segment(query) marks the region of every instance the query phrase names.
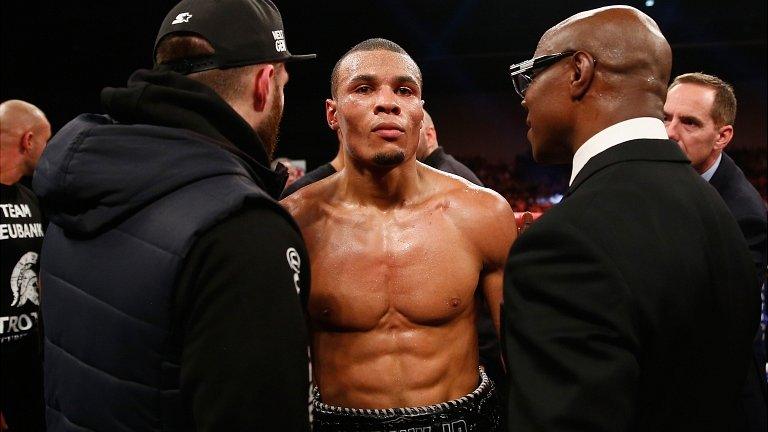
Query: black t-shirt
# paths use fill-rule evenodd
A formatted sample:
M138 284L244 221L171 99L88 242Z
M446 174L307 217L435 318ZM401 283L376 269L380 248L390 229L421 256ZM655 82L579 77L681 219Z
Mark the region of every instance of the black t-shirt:
M39 258L43 236L43 220L36 197L29 189L18 183L13 185L0 185L0 356L2 381L0 385L0 407L10 430L43 430L43 417L40 310L40 289L38 284Z
M335 174L337 172L331 163L327 163L309 172L286 187L285 188L281 195L281 199L285 198L300 189L313 183Z

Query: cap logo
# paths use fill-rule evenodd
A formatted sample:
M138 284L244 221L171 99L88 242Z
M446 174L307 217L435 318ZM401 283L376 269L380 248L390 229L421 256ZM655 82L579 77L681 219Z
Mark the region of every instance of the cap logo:
M286 43L284 38L284 34L283 30L275 30L271 32L275 41L275 48L277 52L283 52L287 51Z
M175 19L172 21L172 25L189 22L189 20L192 16L193 15L187 12L185 12L177 15Z

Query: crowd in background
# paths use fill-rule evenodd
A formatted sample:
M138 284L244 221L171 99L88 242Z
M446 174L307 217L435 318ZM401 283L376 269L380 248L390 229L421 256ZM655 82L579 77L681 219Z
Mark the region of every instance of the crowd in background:
M482 156L455 156L457 160L468 167L480 180L485 186L499 193L508 201L515 212L543 213L559 202L568 187L570 172L570 165L556 166L542 166L535 163L528 152L517 156L513 161L499 160L490 160ZM754 148L734 148L727 151L744 173L749 182L758 190L764 203L768 206L768 161L764 149ZM288 180L289 185L306 172L303 168L299 170L289 168L289 173L295 177ZM279 161L284 164L296 162L282 157Z
M554 166L548 167L536 166L529 154L519 155L513 162L501 161L492 161L480 156L466 158L456 157L476 173L486 187L493 189L504 197L508 201L515 212L529 211L534 213L546 211L558 202L567 189L570 171L568 166Z
M19 99L0 103L2 154L0 190L3 298L0 334L4 356L0 430L154 430L158 424L178 430L296 430L321 432L390 430L389 413L408 413L408 425L394 418L398 430L562 430L564 425L589 425L596 429L687 430L765 431L765 242L768 183L765 148L722 151L732 138L735 110L734 90L716 77L696 73L677 76L668 90L670 49L653 20L631 7L604 8L552 28L554 42L595 38L593 50L542 55L511 66L514 88L537 125L528 138L545 163L574 159L573 166L539 166L528 152L509 160L449 156L438 144L434 124L422 107L420 70L400 46L383 38L363 41L342 56L332 74L334 98L326 102L328 124L340 137L339 152L321 177L310 171L302 180L325 181L292 196L283 188L304 174L306 165L272 164L288 75L283 63L315 57L287 53L280 14L271 2L232 0L211 8L209 0L185 0L167 14L155 44L155 70L137 70L127 88L106 88L102 93L105 115L81 115L59 131L43 153L53 129L40 109ZM579 70L582 91L607 91L578 105L555 85L529 85L548 67L555 83L575 74L554 74L555 67ZM595 70L596 60L638 33L641 47L617 62L615 90ZM510 210L540 215L562 201L573 172L577 179L568 198L510 247L522 229ZM479 191L417 163L406 153L421 130L415 160L499 192ZM654 85L637 93L638 65L650 65ZM251 26L262 31L248 36L222 31L224 21ZM575 129L571 138L539 135L564 124ZM594 29L607 24L624 32L615 40ZM733 102L706 98L727 89ZM552 105L563 109L555 117L538 114ZM22 184L34 172L34 193ZM762 285L763 327L757 325ZM694 117L707 135L689 127ZM655 114L666 96L662 122ZM360 129L378 137L356 138ZM404 143L388 154L390 142Z
M532 160L529 154L522 154L511 162L489 160L481 156L468 157L456 156L457 159L471 169L480 179L484 185L496 191L508 200L514 211L544 212L556 204L568 188L570 166L537 166ZM760 194L764 202L768 207L768 183L767 166L768 162L764 149L742 149L734 148L727 151L744 173L747 178Z

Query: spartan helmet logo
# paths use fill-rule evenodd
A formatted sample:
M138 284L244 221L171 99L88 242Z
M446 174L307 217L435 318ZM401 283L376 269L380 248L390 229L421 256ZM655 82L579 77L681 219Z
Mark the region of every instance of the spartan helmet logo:
M38 254L34 252L27 252L14 267L10 280L11 289L13 294L13 299L11 306L21 307L29 301L39 306L39 299L37 281L37 276L33 268L38 259Z

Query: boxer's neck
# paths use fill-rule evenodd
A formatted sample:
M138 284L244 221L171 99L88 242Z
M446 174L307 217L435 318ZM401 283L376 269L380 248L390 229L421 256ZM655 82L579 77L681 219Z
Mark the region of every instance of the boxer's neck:
M339 198L344 201L374 206L382 209L400 207L406 205L421 196L423 188L422 180L414 157L397 166L387 169L366 167L351 163L347 163L344 169L340 174L340 178Z

